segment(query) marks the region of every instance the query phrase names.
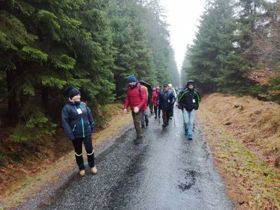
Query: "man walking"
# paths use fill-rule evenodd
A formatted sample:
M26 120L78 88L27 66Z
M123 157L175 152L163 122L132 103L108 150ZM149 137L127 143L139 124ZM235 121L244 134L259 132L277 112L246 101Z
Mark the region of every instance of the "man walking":
M194 82L193 80L189 80L187 83L185 90L182 91L178 96L178 100L179 108L181 108L182 109L184 118L185 134L188 139L188 140L192 140L193 136L193 130L195 114L195 110L198 110L200 101L201 101L200 95L194 86Z
M174 95L173 91L170 91L168 84L164 84L163 89L159 95L159 104L160 108L162 111L163 119L163 123L162 127L164 128L168 126L169 124L170 115L172 111L172 107L175 102L176 99Z
M127 95L125 99L124 106L124 112L127 113L129 107L131 108L133 120L137 135L136 143L141 143L143 139L143 135L141 126L141 122L143 114L143 113L147 108L147 93L143 86L141 86L137 79L134 75L130 75L128 78L128 86Z
M174 95L175 99L174 103L171 105L170 118L171 121L174 114L174 106L177 96L177 94L175 90L172 85L172 84L167 85L169 86L170 91L172 91Z

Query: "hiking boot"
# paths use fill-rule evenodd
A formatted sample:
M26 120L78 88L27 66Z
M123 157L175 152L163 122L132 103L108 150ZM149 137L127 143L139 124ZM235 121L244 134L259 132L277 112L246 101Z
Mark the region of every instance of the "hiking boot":
M81 177L85 176L85 170L80 170L79 174Z
M97 169L95 165L94 167L91 168L91 173L94 175L98 174L97 173Z

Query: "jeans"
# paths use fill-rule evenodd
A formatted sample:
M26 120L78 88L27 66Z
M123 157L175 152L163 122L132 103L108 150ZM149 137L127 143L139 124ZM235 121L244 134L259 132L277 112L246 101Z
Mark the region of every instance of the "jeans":
M95 166L94 150L93 148L91 136L87 136L84 138L79 138L72 141L74 147L75 153L76 162L80 170L84 170L85 169L84 162L82 154L82 144L84 143L85 148L87 153L88 163L91 168Z
M183 112L184 120L185 130L185 134L188 138L192 138L193 134L194 121L195 117L195 110L193 110L189 112L184 109Z

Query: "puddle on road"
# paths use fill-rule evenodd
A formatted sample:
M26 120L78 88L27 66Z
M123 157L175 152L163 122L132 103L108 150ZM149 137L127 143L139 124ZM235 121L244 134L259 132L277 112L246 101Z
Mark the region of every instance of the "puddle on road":
M199 174L195 171L191 170L187 171L186 170L185 182L180 184L179 186L178 184L178 188L183 192L192 188L192 186L194 186L196 182L196 176Z

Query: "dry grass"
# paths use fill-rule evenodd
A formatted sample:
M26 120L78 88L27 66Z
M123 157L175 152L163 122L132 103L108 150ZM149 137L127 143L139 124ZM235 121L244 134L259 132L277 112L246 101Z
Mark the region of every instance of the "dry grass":
M239 98L232 96L226 96L219 94L214 94L207 97L202 105L211 113L215 114L215 118L221 122L227 130L231 132L234 136L241 140L249 148L266 161L278 167L279 163L278 163L280 156L280 105L272 102L265 102L249 97L243 97Z
M280 137L279 139L280 106L276 104L267 102L262 102L249 97L240 98L218 94L213 94L204 99L198 115L199 120L204 127L205 134L209 144L212 149L215 162L226 183L229 196L234 202L238 209L280 209L280 172L275 165L277 157L279 157L279 149Z
M278 76L279 74L278 72L274 71L270 71L266 69L267 70L256 70L251 72L249 76L250 79L262 85L268 85L270 83L271 79Z

